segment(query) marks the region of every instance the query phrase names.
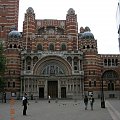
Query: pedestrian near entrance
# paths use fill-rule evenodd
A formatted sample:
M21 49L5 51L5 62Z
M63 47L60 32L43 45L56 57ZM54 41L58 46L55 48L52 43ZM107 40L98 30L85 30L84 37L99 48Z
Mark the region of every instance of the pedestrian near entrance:
M48 103L50 103L50 100L51 98L49 94L48 99Z
M85 110L87 110L88 102L88 98L85 94L84 102L85 106Z
M4 103L6 103L6 92L4 92Z
M26 115L27 107L27 105L29 105L28 101L27 94L25 93L22 99L22 103L24 107L23 110L23 115Z
M90 102L91 110L93 110L94 99L92 95L89 100Z

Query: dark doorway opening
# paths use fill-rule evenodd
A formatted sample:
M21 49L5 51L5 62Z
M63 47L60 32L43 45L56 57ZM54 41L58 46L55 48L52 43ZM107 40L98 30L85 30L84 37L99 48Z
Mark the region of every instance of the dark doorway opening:
M44 89L45 88L41 87L39 89L39 98L44 98Z
M66 87L61 87L61 98L66 98Z
M58 81L48 81L48 97L50 95L51 98L58 98Z

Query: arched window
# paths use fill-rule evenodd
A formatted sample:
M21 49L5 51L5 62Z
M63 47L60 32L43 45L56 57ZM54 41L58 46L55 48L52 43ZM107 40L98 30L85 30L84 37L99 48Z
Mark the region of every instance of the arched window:
M20 50L20 45L18 47Z
M112 66L115 66L115 61L116 60L112 59Z
M38 57L36 55L33 59L33 65L38 61Z
M11 73L10 69L8 72L9 76Z
M85 46L83 46L83 49L85 49Z
M49 50L54 51L54 44L51 43L49 46Z
M67 57L67 61L72 65L72 58L71 57Z
M12 44L10 44L10 48L12 48Z
M104 59L104 65L107 66L107 59Z
M31 57L29 55L26 59L26 63L27 65L31 65Z
M39 29L38 30L38 34L43 35L41 34L45 34L45 32L44 27Z
M63 69L56 65L52 64L49 65L48 65L42 70L42 74L45 75L63 75L64 73Z
M96 81L94 81L94 87L96 87Z
M15 88L15 82L13 82L13 88Z
M108 83L108 89L109 91L113 91L114 89L114 84L115 83L112 82Z
M118 59L116 59L115 61L116 67L118 64Z
M14 44L14 48L17 48L17 46L18 45Z
M78 57L74 57L74 61L73 59L74 63L74 70L79 70L79 61Z
M89 87L91 87L91 81L89 81Z
M13 72L14 76L15 74L15 69Z
M8 82L8 87L10 87L10 82Z
M92 48L94 48L93 44L91 47Z
M108 70L104 72L102 77L105 79L114 79L118 78L118 75L116 71L110 70Z
M87 45L87 49L91 48L89 47L91 46Z
M62 51L66 50L66 45L64 44L61 45L61 49Z
M41 44L38 44L37 46L37 50L41 50L42 52L43 49Z
M26 59L26 68L27 70L31 70L31 57L29 55Z
M111 66L111 61L112 60L108 59L108 66Z
M115 89L114 82L115 80L119 78L118 73L116 71L112 70L108 70L104 72L102 76L103 80L106 81L106 80L109 81L108 84L108 90L110 90L110 91Z

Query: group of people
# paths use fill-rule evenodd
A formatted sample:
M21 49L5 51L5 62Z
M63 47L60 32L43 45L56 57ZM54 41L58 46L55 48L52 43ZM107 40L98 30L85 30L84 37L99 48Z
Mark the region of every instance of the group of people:
M28 106L29 104L27 96L27 93L25 93L22 99L23 111L23 115L26 115L27 108L27 104ZM51 98L49 94L48 99L48 103L50 103L50 100Z
M94 100L93 96L91 95L89 99L85 94L84 100L85 106L85 110L87 110L88 104L88 102L90 102L91 110L93 110L93 106ZM25 93L22 99L22 105L24 106L23 111L23 115L26 115L27 105L29 105L28 101L27 94ZM48 97L48 103L50 103L50 101L51 97L49 95Z
M84 100L85 106L85 110L87 110L88 104L88 102L90 102L91 110L93 110L93 106L94 100L93 96L91 95L89 99L85 94Z

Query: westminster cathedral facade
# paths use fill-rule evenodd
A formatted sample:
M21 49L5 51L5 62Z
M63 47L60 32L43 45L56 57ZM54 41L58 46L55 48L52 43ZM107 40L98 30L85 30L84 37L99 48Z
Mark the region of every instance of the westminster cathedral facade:
M65 99L69 98L71 99L76 98L81 99L85 94L88 95L93 94L95 98L100 98L101 94L102 86L106 98L113 97L120 97L120 54L98 54L97 41L94 36L89 27L84 27L78 28L77 15L74 9L71 8L67 11L65 20L49 19L36 19L35 14L33 8L29 7L26 11L24 18L23 25L23 31L18 33L16 25L12 24L10 25L9 29L5 29L5 26L0 25L1 26L0 37L4 40L4 44L6 60L6 64L7 68L4 76L6 81L5 90L8 98L13 95L17 98L19 98L25 93L27 93L29 97L33 95L33 98L43 99L47 99L49 95L53 98Z

